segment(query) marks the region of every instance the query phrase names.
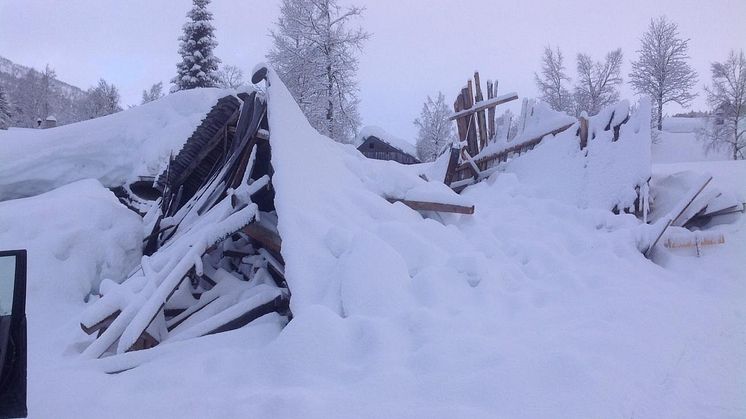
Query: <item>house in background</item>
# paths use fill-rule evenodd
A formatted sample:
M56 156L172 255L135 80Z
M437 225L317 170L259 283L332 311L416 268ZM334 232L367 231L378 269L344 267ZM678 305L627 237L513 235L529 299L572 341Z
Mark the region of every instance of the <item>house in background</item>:
M368 158L382 160L390 160L398 162L402 164L410 164L421 163L417 157L416 148L413 144L392 135L381 128L376 126L366 126L361 130L356 139L357 149Z

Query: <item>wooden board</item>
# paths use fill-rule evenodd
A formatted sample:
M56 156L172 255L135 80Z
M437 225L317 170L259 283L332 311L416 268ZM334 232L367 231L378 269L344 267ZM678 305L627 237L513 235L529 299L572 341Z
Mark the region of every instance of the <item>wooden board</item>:
M399 202L417 211L426 211L443 212L465 214L473 214L475 206L464 206L460 205L431 202L406 200L395 198L387 198L388 201L392 203Z

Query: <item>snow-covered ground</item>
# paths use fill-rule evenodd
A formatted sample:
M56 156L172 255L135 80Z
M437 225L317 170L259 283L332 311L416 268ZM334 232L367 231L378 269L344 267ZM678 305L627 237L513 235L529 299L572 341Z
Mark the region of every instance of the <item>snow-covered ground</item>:
M707 152L702 141L697 138L697 130L701 128L704 123L704 118L669 117L664 119L663 124L663 128L658 139L652 146L652 151L653 161L657 163L669 163L699 161L714 161L729 160L731 155L727 150L715 150Z
M553 198L542 191L542 177L526 176L519 161L455 198L475 204L476 214L427 219L401 204L390 204L380 197L398 189L391 179L407 178L394 163L363 160L350 146L339 146L311 131L278 81L269 90L270 115L284 115L282 120L270 118L280 232L295 318L283 329L279 318L271 314L244 328L93 362L82 360L79 354L88 340L78 326L88 293L104 278L122 278L138 261L137 247L142 239L142 222L97 181L85 180L30 198L0 202L0 248L29 247L29 417L48 418L216 417L321 418L564 418L738 418L746 416L746 282L743 259L746 249L746 217L716 227L726 235L726 244L706 249L701 257L661 249L654 263L642 257L637 247L639 221L631 215L617 215ZM656 178L684 169L712 173L719 185L746 199L746 162L696 162L654 165ZM206 112L212 103L192 104L192 113ZM404 193L445 194L442 190L400 190ZM138 367L109 376L119 363ZM382 177L385 168L394 172L391 178Z

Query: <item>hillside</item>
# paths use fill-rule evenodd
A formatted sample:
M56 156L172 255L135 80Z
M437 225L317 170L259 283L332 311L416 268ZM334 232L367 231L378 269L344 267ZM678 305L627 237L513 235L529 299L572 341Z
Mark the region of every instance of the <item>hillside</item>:
M6 88L13 106L13 126L22 127L35 127L37 118L45 119L48 115L44 115L41 98L45 95L42 90L42 73L36 69L17 64L6 58L0 56L0 83ZM56 117L59 125L67 124L85 119L83 105L86 94L82 89L55 78L51 82L49 88L49 101L50 107L49 114Z

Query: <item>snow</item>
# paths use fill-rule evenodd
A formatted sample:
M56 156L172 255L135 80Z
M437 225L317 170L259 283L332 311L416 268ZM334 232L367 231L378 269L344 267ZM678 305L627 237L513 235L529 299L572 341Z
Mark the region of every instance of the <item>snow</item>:
M277 213L294 318L284 329L278 315L267 315L239 330L160 345L155 348L92 361L79 356L90 340L77 326L85 309L97 303L82 300L103 278L122 279L137 263L143 224L95 180L81 181L32 198L0 202L0 248L29 247L29 416L62 418L131 417L416 418L745 417L746 362L745 284L742 259L746 249L746 217L716 227L727 243L704 249L701 258L661 248L653 264L637 250L638 219L628 214L617 215L596 206L548 193L540 184L559 178L570 190L579 190L575 164L582 159L557 135L495 175L457 195L428 184L414 170L391 162L366 160L350 146L335 143L313 130L271 70L268 100ZM742 197L746 192L746 163L740 162L695 162L653 166L653 180L684 170L714 175L712 184ZM428 197L475 204L475 214L424 216L402 205L388 203L383 196L417 194L420 187ZM552 148L570 163L536 178L529 177L528 156ZM620 134L626 140L644 134L644 117ZM599 156L617 144L597 136ZM100 285L113 293L118 285L106 280ZM16 174L19 182L35 173ZM536 165L550 162L543 156Z
M0 130L0 201L10 199L36 195L81 179L92 178L97 179L107 187L119 186L140 176L156 176L173 152L174 156L218 99L233 92L219 89L194 89L175 93L155 101L104 117L45 130Z
M355 141L355 145L358 146L363 143L364 140L371 136L375 136L376 137L385 143L413 157L417 157L417 154L415 145L405 140L388 133L387 131L380 127L372 125L369 125L362 128L356 137Z
M663 119L663 131L659 132L658 138L652 145L653 161L657 163L669 163L703 161L715 161L730 160L731 154L726 150L715 150L707 152L704 143L697 138L697 130L701 129L704 122L704 118L669 117Z

